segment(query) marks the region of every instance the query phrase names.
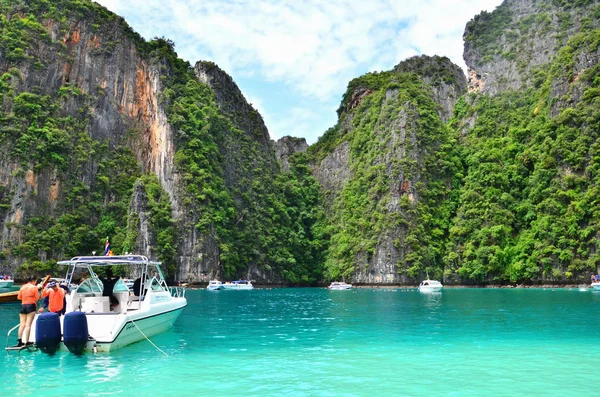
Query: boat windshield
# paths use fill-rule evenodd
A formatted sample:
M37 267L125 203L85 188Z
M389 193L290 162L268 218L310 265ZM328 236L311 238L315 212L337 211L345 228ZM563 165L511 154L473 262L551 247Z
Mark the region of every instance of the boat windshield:
M129 288L126 285L123 279L119 278L115 284L113 290L113 292L129 292Z
M157 279L156 277L153 277L150 284L150 289L153 291L160 291L164 290L163 286L161 284Z
M91 292L98 293L96 292L102 293L103 289L103 287L99 280L88 278L80 284L76 291L79 293L86 293Z

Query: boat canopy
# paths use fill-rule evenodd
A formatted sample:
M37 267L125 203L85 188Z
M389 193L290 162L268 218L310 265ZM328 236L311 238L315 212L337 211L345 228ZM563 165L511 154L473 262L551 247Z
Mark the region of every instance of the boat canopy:
M169 290L165 279L160 267L161 262L151 261L145 256L141 255L120 255L118 256L80 256L74 257L69 260L59 261L58 264L68 266L66 280L70 284L78 269L87 271L92 279L87 284L80 286L83 291L87 289L93 291L102 286L100 279L94 270L95 268L121 265L130 267L133 271L131 272L140 278L141 285L145 285L146 281L150 280L150 288L154 290ZM145 292L141 291L143 296Z

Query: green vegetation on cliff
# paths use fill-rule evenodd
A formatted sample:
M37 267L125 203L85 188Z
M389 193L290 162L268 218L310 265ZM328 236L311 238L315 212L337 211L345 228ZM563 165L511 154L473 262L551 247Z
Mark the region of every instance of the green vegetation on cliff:
M583 282L600 264L597 239L600 234L598 194L599 100L600 95L597 58L600 43L598 13L582 18L578 33L572 33L569 40L557 40L562 47L550 63L527 71L527 61L517 64L526 81L531 81L531 88L501 92L495 95L469 94L460 99L447 126L441 125L430 99L431 95L417 76L403 73L400 67L393 72L371 73L351 81L338 112L341 120L309 150L316 165L344 143L350 146L350 178L333 197L331 207L331 244L326 263L326 275L331 278L346 277L368 274L370 266L393 263L399 276L415 281L425 273L457 283ZM479 53L477 59L485 63L500 55L502 37L510 37L514 10L505 3L492 13L483 13L468 24L464 38ZM524 40L539 32L546 18L540 14L520 19L518 36ZM561 4L558 11L540 4L564 21L576 20L568 11L576 13L593 2L578 2L573 4ZM398 142L398 130L414 139L405 138L404 152L395 151L389 142ZM392 210L395 196L399 196L397 210ZM563 22L564 31L575 25ZM522 51L516 40L513 51ZM395 247L385 246L391 237Z
M301 156L293 160L290 172L283 174L264 158L274 153L263 153L257 141L263 135L258 131L246 136L232 121L236 114L226 114L217 106L213 89L197 80L190 65L178 58L172 41L161 38L146 43L118 17L92 2L83 0L20 0L0 3L0 50L5 57L0 62L7 72L0 78L0 93L3 105L0 114L1 150L20 167L13 176L26 182L37 196L34 178L55 180L49 197L36 197L34 206L22 209L23 219L4 226L21 236L5 247L2 256L23 259L22 272L51 270L56 259L101 250L105 238L109 235L114 253L136 251L139 237L139 215L132 208L132 195L150 218L149 235L152 253L168 265L169 275L174 275L181 234L196 230L201 244L214 242L218 248L218 262L226 279L244 275L252 265L269 277L280 276L284 282L310 284L320 279L323 249L326 240L319 188ZM116 46L132 42L145 61L160 68L163 88L159 99L175 132L175 163L181 183L176 193L190 223L176 225L172 219L170 199L155 177L144 173L139 157L140 133L135 125L107 140L94 138L94 127L90 122L105 91L99 86L84 94L75 82L63 81L57 90L23 84L23 71L32 74L56 66L49 63L57 59L65 69L74 61L68 43L62 40L75 25L80 30L91 29L101 37L88 54L92 57L110 57ZM0 185L0 216L12 209L11 200L17 193L14 185ZM227 181L226 162L236 163L236 182ZM59 40L51 38L56 31L61 32Z
M467 48L480 65L500 59L514 63L528 89L501 92L495 95L467 94L457 102L451 122L443 124L434 96L457 82L454 65L445 59L415 59L388 72L369 73L351 81L338 110L339 122L304 154L292 155L287 173L278 169L264 139L266 132L255 109L235 107L242 94L224 92L230 81L223 79L214 88L198 81L191 66L177 57L173 42L161 38L146 43L120 18L88 0L0 0L0 154L5 162L0 190L0 220L7 233L0 261L20 259L22 273L53 271L57 259L100 250L107 235L115 252L135 251L142 239L151 246L151 253L168 265L168 275L176 276L183 234L197 234L196 246L216 251L215 263L224 278L244 276L251 270L269 280L308 285L327 279L382 276L371 269L384 264L403 280L413 282L425 275L460 283L580 282L600 265L597 240L600 230L600 79L597 61L600 44L598 7L582 16L580 10L596 3L587 0L535 2L538 14L521 17L505 2L492 13L483 13L468 23L465 33ZM159 101L174 132L174 161L178 186L167 194L142 162L144 130L138 119L111 123L124 129L108 136L95 135L94 116L106 94L102 85L83 91L77 81L64 80L46 85L36 72L56 76L73 65L72 47L64 38L76 24L104 38L91 46L89 57L109 57L123 42L137 50L142 63L161 71ZM323 193L310 168L337 150L348 150L347 178ZM561 48L549 64L533 68L527 40L549 34ZM170 194L175 195L186 223L174 221ZM140 210L150 218L147 235L140 235Z
M466 170L458 212L451 232L447 255L449 271L455 272L463 280L498 282L521 282L547 280L562 282L585 280L588 273L596 273L600 260L597 250L597 238L600 232L598 195L600 191L598 174L600 155L600 113L598 64L574 77L575 61L600 49L600 35L597 30L575 35L561 50L551 65L535 71L536 89L504 93L493 97L483 96L470 97L457 108L456 130L461 131L460 119L475 115L476 123L461 140Z
M91 139L88 133L89 112L94 99L66 81L58 90L48 92L47 87L34 86L24 90L22 69L32 68L33 72L47 66L44 59L37 56L42 45L50 46L61 56L66 56L66 48L52 41L43 23L53 19L64 29L73 16L94 18L99 21L105 18L116 18L103 8L88 2L62 0L58 1L24 1L2 2L0 20L0 49L6 56L3 66L9 69L0 80L0 93L3 105L0 114L1 149L18 167L13 173L14 178L23 178L32 191L34 206L18 210L26 215L23 223L4 224L10 233L19 235L18 243L8 245L3 252L4 259L9 255L22 259L21 272L54 271L54 264L57 259L101 250L104 239L110 235L112 247L121 253L126 236L126 226L133 183L141 176L140 167L125 139L116 145ZM2 192L5 199L17 194L18 184L13 184L11 191L8 186L3 186ZM38 179L49 179L53 181L49 189L39 192ZM92 163L95 170L90 181L87 171ZM65 106L76 104L74 112L65 111ZM2 209L3 216L11 206L5 205Z
M444 240L448 233L454 202L451 197L452 178L457 172L459 161L448 129L440 120L430 87L415 73L387 72L368 74L351 82L340 107L340 123L326 134L310 151L316 161L342 142L349 142L351 177L333 202L331 209L331 243L325 265L327 278L334 279L343 278L350 279L360 268L368 269L375 255L391 255L392 245L397 252L395 265L398 272L412 278L427 271L441 275ZM351 126L342 134L340 125L351 119Z
M170 123L177 129L177 135L175 159L184 183L183 201L187 211L194 212L195 228L201 233L211 235L219 245L219 259L226 279L244 274L250 265L254 265L263 271L278 274L287 282L306 284L313 283L319 279L323 238L319 222L323 222L320 207L318 186L307 170L306 162L300 157L295 159L289 173L270 179L273 173L259 156L258 142L242 133L217 107L211 88L197 80L188 64L177 58L171 43L163 39L157 39L149 45L157 47L149 52L151 57L160 58L170 72L165 79L166 88L163 97ZM225 160L240 163L236 177L240 182L233 186L227 185L224 174ZM237 152L228 154L237 158L223 158L227 142L234 140ZM243 163L239 162L240 157L252 161Z

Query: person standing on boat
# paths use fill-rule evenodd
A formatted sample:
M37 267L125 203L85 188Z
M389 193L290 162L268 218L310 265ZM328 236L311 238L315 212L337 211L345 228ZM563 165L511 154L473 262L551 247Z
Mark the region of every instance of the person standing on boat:
M36 283L38 278L32 276L28 278L28 282L21 287L18 293L17 298L22 301L21 309L19 313L19 317L20 321L18 331L18 339L16 347L20 347L26 345L31 345L34 343L28 341L32 323L34 319L38 301L40 297Z
M60 315L64 312L65 293L64 289L60 288L59 287L56 281L51 281L48 285L47 289L43 292L42 296L43 298L47 296L49 297L48 302L48 310L51 312L56 313ZM39 311L43 311L42 307Z
M135 280L132 288L134 296L140 297L142 294L142 292L147 288L143 285L148 281L148 277L146 273L142 273L142 275Z
M103 284L103 291L102 296L106 296L110 297L111 306L115 306L118 305L118 301L113 294L113 290L116 283L120 277L113 277L112 269L109 267L106 271L106 278L98 277Z
M62 283L58 286L64 290L65 296L63 299L63 305L62 310L57 314L64 315L66 312L66 294L67 294L71 293L69 287L64 283ZM48 309L49 303L49 296L45 296L43 299L42 304L42 308L38 309L38 313L42 313L45 309ZM56 280L51 280L54 281Z

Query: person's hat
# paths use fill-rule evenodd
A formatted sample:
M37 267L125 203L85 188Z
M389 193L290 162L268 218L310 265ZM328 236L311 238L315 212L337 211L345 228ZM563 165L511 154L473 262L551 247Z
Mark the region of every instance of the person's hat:
M48 285L49 288L52 288L56 286L58 284L54 281L51 281Z

